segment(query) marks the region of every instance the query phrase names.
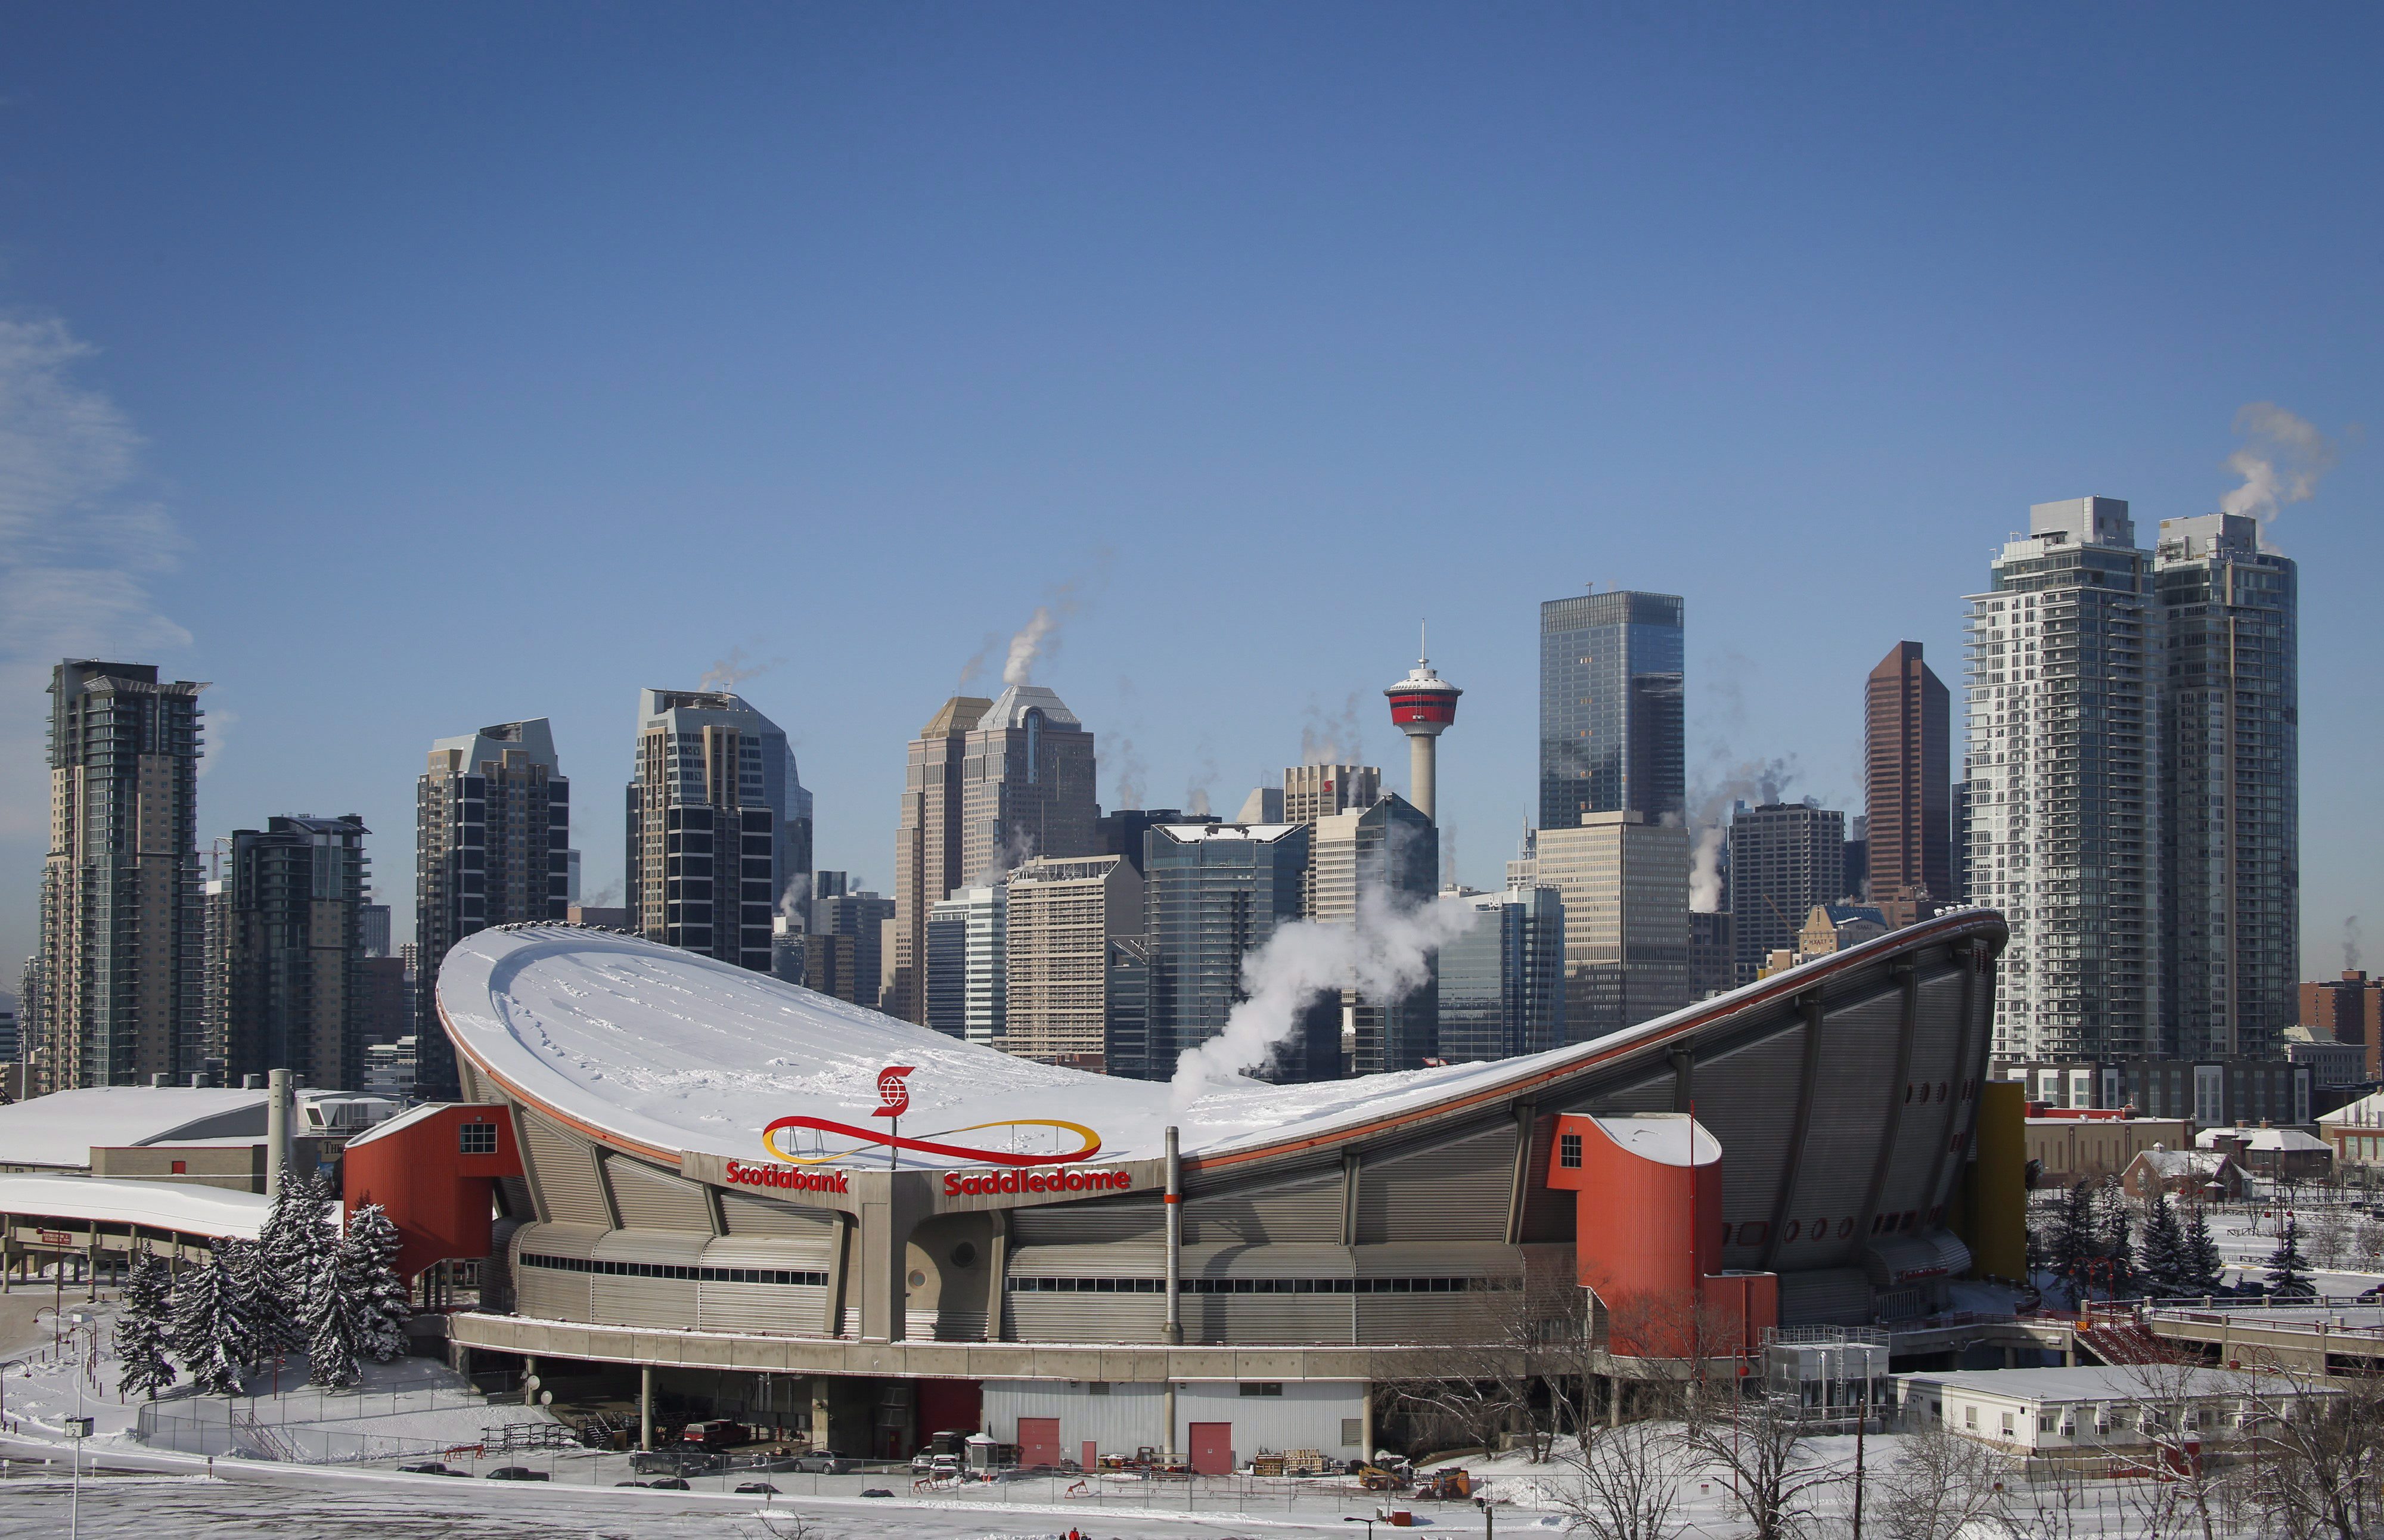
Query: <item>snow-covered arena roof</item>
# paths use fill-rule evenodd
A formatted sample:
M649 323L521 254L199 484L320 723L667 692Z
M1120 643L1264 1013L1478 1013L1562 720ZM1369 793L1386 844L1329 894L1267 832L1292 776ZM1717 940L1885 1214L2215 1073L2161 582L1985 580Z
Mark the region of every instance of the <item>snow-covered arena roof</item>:
M269 1202L261 1195L199 1185L150 1181L123 1181L45 1175L0 1174L0 1214L130 1224L200 1236L258 1238Z
M19 1165L88 1169L92 1147L118 1148L264 1134L267 1093L262 1089L112 1087L69 1089L0 1106L0 1167Z
M1537 1055L1303 1085L1273 1086L1238 1076L1184 1097L1171 1084L1110 1077L1015 1058L718 961L620 933L563 925L517 925L471 934L446 954L438 984L439 1007L464 1058L515 1095L600 1135L654 1151L752 1158L765 1128L791 1114L874 1132L882 1129L880 1072L907 1065L900 1136L995 1142L1024 1154L1076 1149L1087 1131L1099 1138L1099 1160L1155 1159L1163 1153L1165 1127L1177 1125L1186 1155L1214 1155L1331 1136L1501 1092L1668 1037L1685 1023L1737 1009L1749 995L1802 987L1804 975L1835 969L1948 928L1935 921L1829 957L1768 982L1594 1041ZM788 1134L785 1151L863 1166L886 1164L883 1147L817 1132ZM905 1149L901 1165L950 1167L982 1161Z

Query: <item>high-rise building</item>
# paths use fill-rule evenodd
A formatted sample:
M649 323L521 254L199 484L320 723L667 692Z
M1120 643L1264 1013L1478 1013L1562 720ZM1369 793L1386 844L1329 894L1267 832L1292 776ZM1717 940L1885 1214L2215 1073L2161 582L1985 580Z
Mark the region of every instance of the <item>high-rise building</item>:
M808 888L813 801L801 786L783 731L733 692L643 689L640 693L635 773L627 789L626 886L635 928L646 937L762 972L770 968L771 921L789 888Z
M387 904L369 901L374 895L368 890L366 901L359 910L362 942L365 955L371 958L391 959L392 925L391 908Z
M1108 1013L1105 1027L1104 1067L1111 1075L1147 1079L1164 1078L1173 1073L1173 1061L1154 1064L1149 1051L1149 1006L1150 951L1146 936L1115 938L1109 945L1106 983Z
M1585 1042L1679 1009L1690 1002L1688 887L1690 851L1688 831L1675 824L1658 823L1634 811L1588 813L1572 827L1542 827L1535 839L1536 881L1559 892L1564 913L1566 1043Z
M983 885L1035 855L1068 857L1096 854L1096 764L1094 738L1048 687L1012 684L995 700L967 735L962 775L962 864L968 881Z
M2029 537L2009 541L1992 564L1990 590L1968 598L1966 662L1970 901L2003 913L2011 938L2000 961L1993 1054L2001 1061L2133 1057L2158 1052L2160 1031L2161 828L2158 741L2165 649L2151 553L2137 548L2126 502L2093 496L2032 506Z
M1005 1047L1007 994L1006 978L1007 883L1000 882L959 888L931 910L930 925L939 927L931 937L928 985L931 1001L941 1005L929 1025L976 1044Z
M1585 813L1638 813L1651 825L1683 812L1685 789L1682 600L1677 596L1611 590L1541 604L1540 826L1543 829L1577 828Z
M883 1007L890 1013L922 1025L931 1025L927 998L927 927L930 910L970 876L962 863L962 775L969 734L993 704L984 698L958 696L949 699L909 746L897 836L895 946L892 997Z
M2166 1051L2179 1057L2267 1057L2281 1051L2282 1031L2295 1023L2299 977L2297 566L2290 558L2262 549L2256 518L2219 514L2162 521L2154 562L2164 617L2166 660L2161 736L2163 1013Z
M1850 902L1866 902L1869 881L1868 815L1856 814L1848 819L1847 838L1844 842L1843 865L1844 892L1844 897Z
M1280 925L1300 917L1310 837L1310 826L1194 824L1154 827L1149 834L1146 869L1146 940L1149 950L1148 1020L1150 1074L1171 1074L1179 1054L1219 1035L1242 991L1241 965L1247 953L1264 944ZM1324 1079L1338 1074L1340 1012L1329 1000L1307 1012L1264 1072L1285 1080Z
M1496 894L1461 893L1443 896L1438 901L1476 910L1474 923L1439 949L1436 968L1438 992L1438 1058L1450 1062L1490 1061L1559 1046L1564 1040L1563 913L1560 894L1554 888L1516 888Z
M1142 934L1144 900L1142 876L1120 854L1072 858L1033 857L1011 874L1005 913L1005 1047L1015 1056L1097 1072L1105 1071L1110 1016L1108 984L1113 940Z
M1311 823L1322 817L1372 806L1381 797L1381 772L1378 767L1337 764L1304 764L1285 769L1282 805L1277 823Z
M417 787L414 1026L416 1042L416 1094L428 1100L455 1100L462 1096L453 1048L438 1017L435 994L440 967L449 949L465 936L498 925L568 918L565 852L569 847L569 782L561 773L547 718L498 724L473 734L435 740Z
M1438 834L1428 817L1395 793L1384 795L1371 805L1324 816L1313 821L1302 903L1302 916L1323 924L1356 924L1369 902L1406 911L1432 901L1438 887ZM1429 979L1398 1001L1380 1001L1353 990L1341 993L1341 1015L1358 1074L1416 1068L1436 1054L1437 992Z
M1836 902L1844 895L1844 814L1803 803L1773 803L1753 808L1739 805L1730 825L1729 909L1732 917L1734 985L1752 983L1772 950L1794 950L1798 933L1814 906Z
M1894 925L1913 923L1926 908L1951 902L1955 890L1951 846L1950 698L1947 689L1923 660L1922 643L1902 640L1875 666L1867 678L1865 705L1866 890L1849 886L1829 899L1861 898L1865 890Z
M19 1043L19 1062L29 1070L42 1043L43 983L40 967L40 958L36 955L26 959L20 971L17 1005ZM20 1088L30 1094L32 1088L29 1076L20 1080Z
M1692 1000L1703 1000L1735 987L1735 956L1732 915L1728 912L1692 912L1690 915L1689 944L1690 991Z
M359 1018L361 1037L366 1046L389 1045L412 1035L413 1008L410 987L402 958L367 955L361 960L362 1007Z
M2364 970L2345 969L2338 979L2300 983L2298 993L2298 1025L2308 1029L2316 1038L2361 1047L2366 1080L2384 1078L2384 981L2372 980Z
M1102 813L1096 822L1096 854L1122 856L1134 869L1138 878L1143 873L1147 830L1157 825L1216 820L1189 817L1178 809L1122 809Z
M222 1057L227 1084L287 1068L311 1087L361 1090L367 1035L363 916L367 868L362 818L276 815L265 828L234 831L219 888L223 950L209 962L224 971L218 992L224 1006Z
M839 884L839 890L813 899L811 903L811 932L813 936L848 937L853 939L850 994L839 990L824 990L873 1010L880 1008L883 923L896 913L896 902L873 891L843 889Z
M146 1082L154 1074L185 1077L199 1057L203 1003L201 877L196 844L196 770L202 750L200 682L161 682L155 665L67 659L53 670L49 753L51 789L50 848L43 869L38 935L44 1034L34 1080L43 1091Z

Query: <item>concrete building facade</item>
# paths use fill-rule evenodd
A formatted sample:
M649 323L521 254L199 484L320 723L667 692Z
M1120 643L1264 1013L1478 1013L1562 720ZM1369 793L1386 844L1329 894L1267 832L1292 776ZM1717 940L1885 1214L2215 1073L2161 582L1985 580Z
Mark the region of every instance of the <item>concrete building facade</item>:
M323 817L273 816L265 830L235 830L218 892L208 896L222 944L209 955L208 1000L220 1005L221 1039L209 1045L209 1057L220 1060L227 1086L279 1069L291 1070L309 1087L361 1091L365 1054L374 1020L366 979L363 913L368 869L361 816Z
M1328 924L1359 924L1370 904L1399 912L1431 902L1437 888L1438 848L1436 829L1429 817L1395 793L1384 795L1370 805L1322 816L1313 822L1302 901L1303 917ZM1342 992L1340 1002L1345 1047L1358 1074L1417 1067L1437 1053L1437 984L1428 981L1397 1002L1375 1001L1354 990Z
M789 889L808 895L813 813L811 796L801 788L784 732L739 697L727 691L641 689L633 775L626 789L625 839L626 890L635 930L656 940L765 973L770 967L772 921Z
M2138 549L2127 502L2091 496L2032 506L2028 537L2008 541L1993 562L1991 589L1968 599L1967 669L1969 900L2005 913L2012 929L1994 1050L1999 1059L2126 1057L2159 1052L2162 1035L2162 827L2159 743L2166 645L2151 553Z
M908 746L897 834L892 989L882 1006L889 1014L929 1025L927 978L927 932L930 910L970 876L962 863L962 768L967 756L967 736L993 704L982 697L956 696L947 701Z
M416 940L414 1032L416 1041L416 1090L425 1099L454 1099L458 1094L452 1041L440 1025L435 1000L438 975L448 950L463 938L492 925L568 918L569 780L561 774L547 718L499 724L434 743L417 784L416 843Z
M1727 888L1732 922L1734 984L1751 983L1772 950L1796 949L1799 931L1815 906L1835 903L1844 895L1844 814L1805 803L1770 803L1752 808L1738 807L1730 825Z
M1005 918L1005 1045L1007 1051L1021 1057L1107 1074L1110 966L1114 940L1143 934L1144 886L1141 876L1121 855L1074 858L1033 857L1010 875Z
M2162 521L2154 563L2166 633L2161 731L2163 1040L2166 1051L2185 1056L2268 1056L2281 1051L2283 1031L2296 1022L2299 947L2298 572L2293 561L2261 548L2258 519L2218 514Z
M1558 889L1564 913L1566 1042L1578 1043L1598 1038L1689 1004L1689 834L1676 824L1656 824L1636 812L1586 813L1576 827L1542 827L1534 839L1536 882Z
M1865 871L1849 876L1824 901L1869 893L1869 902L1899 905L1898 924L1918 917L1910 907L1922 900L1947 902L1953 900L1950 702L1949 690L1924 662L1922 643L1902 640L1875 666L1866 680L1864 752L1865 813L1859 833L1847 844L1861 844Z
M162 682L155 665L68 659L53 668L49 736L50 838L42 874L38 938L43 1037L33 1079L43 1091L132 1083L160 1074L182 1078L199 1059L203 1000L201 877L196 849L196 774L202 745L199 682Z
M961 776L961 863L967 881L982 883L1036 855L1068 857L1096 854L1097 769L1094 737L1050 689L1033 685L1011 685L994 701L966 736Z

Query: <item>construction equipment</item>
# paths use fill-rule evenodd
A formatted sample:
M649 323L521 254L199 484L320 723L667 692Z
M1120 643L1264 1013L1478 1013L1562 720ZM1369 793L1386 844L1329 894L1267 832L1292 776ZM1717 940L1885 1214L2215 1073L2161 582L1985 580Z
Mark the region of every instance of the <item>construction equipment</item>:
M1398 1491L1406 1489L1410 1481L1406 1473L1368 1463L1360 1467L1358 1472L1361 1491Z
M1416 1487L1415 1496L1421 1499L1442 1500L1471 1500L1472 1494L1472 1483L1468 1472L1462 1468L1446 1468L1430 1472Z

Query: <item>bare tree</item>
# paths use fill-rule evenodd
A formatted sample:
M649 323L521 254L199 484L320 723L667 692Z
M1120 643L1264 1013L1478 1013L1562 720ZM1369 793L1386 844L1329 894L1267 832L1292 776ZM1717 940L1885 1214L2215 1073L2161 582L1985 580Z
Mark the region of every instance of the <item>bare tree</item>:
M1953 1540L1973 1522L2003 1515L2006 1509L2004 1490L2009 1461L1985 1444L1949 1430L1942 1422L1931 1422L1899 1440L1899 1458L1876 1483L1879 1495L1871 1509L1881 1531L1892 1540Z
M1608 1360L1618 1376L1628 1380L1641 1415L1678 1418L1693 1429L1737 1396L1745 1339L1745 1323L1688 1290L1633 1295L1615 1301L1607 1311Z
M2130 1394L2115 1433L2124 1424L2128 1439L2109 1446L2116 1463L2133 1467L2138 1480L2121 1486L2122 1499L2137 1529L2149 1540L2198 1534L2202 1540L2216 1540L2229 1531L2237 1503L2232 1489L2239 1484L2226 1447L2233 1434L2217 1399L2226 1382L2206 1368L2182 1361L2156 1361L2129 1367Z
M1733 1500L1753 1531L1747 1540L1797 1540L1816 1528L1821 1496L1852 1477L1844 1463L1820 1459L1811 1447L1814 1427L1793 1398L1758 1393L1730 1401L1715 1400L1710 1415L1688 1426L1683 1436L1707 1461L1720 1467L1731 1484Z
M1698 1462L1698 1454L1676 1428L1656 1422L1638 1422L1601 1433L1587 1441L1576 1460L1580 1475L1558 1500L1574 1528L1597 1540L1671 1540L1686 1527L1681 1510L1682 1491Z
M2362 1540L2384 1525L2384 1380L2370 1376L2335 1378L2268 1360L2244 1380L2244 1436L2254 1447L2256 1475L2252 1502L2284 1540Z
M2384 1225L2372 1219L2359 1221L2353 1232L2353 1253L2358 1265L2364 1270L2373 1272L2384 1266Z

